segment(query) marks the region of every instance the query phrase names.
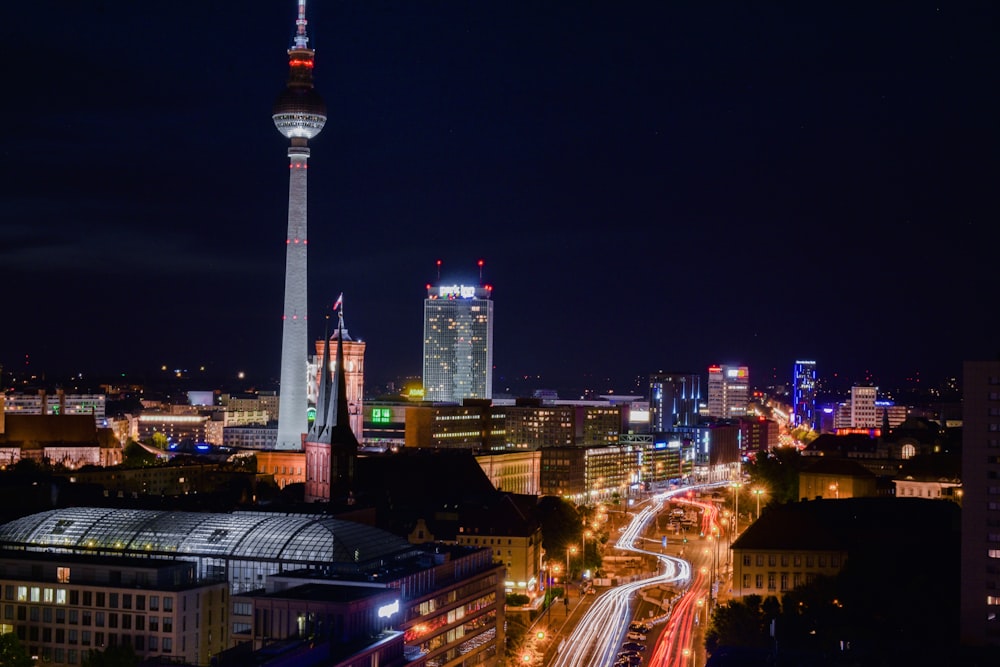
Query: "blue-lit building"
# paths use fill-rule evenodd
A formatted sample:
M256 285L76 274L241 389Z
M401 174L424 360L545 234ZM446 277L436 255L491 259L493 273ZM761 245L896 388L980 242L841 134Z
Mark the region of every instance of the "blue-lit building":
M694 373L671 373L660 371L649 376L649 388L650 432L655 433L668 431L677 426L696 426L699 420L699 406L701 399L701 376Z
M793 423L797 426L805 426L814 430L817 426L816 409L816 361L810 361L797 360L794 365L793 380Z

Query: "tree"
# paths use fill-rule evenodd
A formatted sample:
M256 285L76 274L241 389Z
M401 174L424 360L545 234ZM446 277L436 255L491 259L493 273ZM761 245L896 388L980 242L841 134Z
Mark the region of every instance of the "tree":
M156 463L157 456L147 450L138 443L130 439L124 448L123 455L123 462L126 467L143 467L152 465Z
M581 540L582 522L580 514L573 504L561 498L553 496L545 496L540 499L538 505L538 513L542 528L544 550L552 557L556 554L562 556L570 544L579 544Z
M16 635L12 633L7 633L0 636L0 667L30 667L34 664L26 649L20 642Z
M778 448L766 454L759 454L754 461L745 465L745 470L749 474L752 486L764 486L768 491L767 496L770 502L781 504L798 501L799 471L801 467L801 456L797 449L791 448Z
M766 648L769 644L763 600L759 595L749 595L740 600L733 600L717 608L712 616L711 624L705 635L705 646L710 654L724 646L737 646L757 648Z

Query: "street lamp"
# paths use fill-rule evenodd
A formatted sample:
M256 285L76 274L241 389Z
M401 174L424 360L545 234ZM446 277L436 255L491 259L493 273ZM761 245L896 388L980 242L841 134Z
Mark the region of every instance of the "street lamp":
M759 520L760 514L760 499L764 492L764 490L760 488L756 488L751 492L756 496L757 510L756 515Z
M738 535L738 519L739 513L738 509L739 489L741 485L739 482L733 482L732 485L734 496L734 535Z

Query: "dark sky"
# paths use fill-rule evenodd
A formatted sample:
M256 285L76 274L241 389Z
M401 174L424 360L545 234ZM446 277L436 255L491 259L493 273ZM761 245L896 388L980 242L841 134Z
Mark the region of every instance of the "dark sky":
M998 164L997 10L993 3L760 3L440 1L311 1L308 32L317 54L316 85L329 107L329 122L310 147L310 306L316 337L332 302L343 291L347 328L366 341L369 383L421 372L422 300L440 258L445 281L477 281L476 260L485 259L484 281L494 285L497 389L522 375L540 376L538 385L604 384L623 392L630 378L661 369L703 371L711 363L749 363L753 380L789 376L795 358L817 359L819 372L891 384L918 372L928 383L959 372L962 359L993 357L1000 350ZM285 83L295 0L228 2L61 2L5 3L0 22L4 89L0 195L1 362L9 370L22 368L27 354L35 371L97 373L205 366L220 378L242 371L261 384L278 375L287 197L286 141L272 126L270 107Z

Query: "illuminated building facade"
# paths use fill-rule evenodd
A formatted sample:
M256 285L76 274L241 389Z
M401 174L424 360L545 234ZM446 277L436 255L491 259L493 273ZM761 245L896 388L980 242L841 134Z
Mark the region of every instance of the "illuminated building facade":
M278 131L289 140L289 185L284 297L284 308L282 316L282 347L280 377L280 401L276 447L282 450L302 451L303 437L308 425L307 375L308 336L307 321L307 170L310 153L308 142L320 133L326 121L326 106L313 85L314 50L309 47L306 31L305 0L299 0L297 26L292 48L288 49L289 75L285 90L280 94L272 109L272 119Z
M364 438L364 409L363 404L364 382L364 362L366 342L352 339L346 328L338 329L333 332L330 342L335 347L342 330L343 338L344 365L348 410L351 428L359 442ZM310 383L310 402L316 404L318 397L318 389L320 382L321 365L323 361L323 340L315 342L316 355L311 365L310 378L316 381ZM331 358L328 367L328 372L334 372L335 360Z
M52 464L74 469L87 465L110 466L122 463L123 449L111 428L97 428L91 415L25 414L14 413L0 421L0 466L12 465L23 459L33 460L40 464Z
M849 405L850 421L849 428L875 428L881 425L880 414L876 407L877 387L869 386L852 386Z
M489 454L476 456L476 460L495 488L501 491L518 494L529 495L539 495L539 486L541 457L540 450Z
M180 566L196 587L191 593L209 591L213 597L187 598L171 576L170 603L158 592L157 626L145 618L146 635L152 632L159 637L157 655L163 652L164 616L170 617L171 641L170 653L196 664L209 665L208 654L188 652L217 650L267 636L282 629L304 634L304 627L254 615L254 597L239 595L262 590L294 599L296 587L311 584L353 586L365 591L384 590L399 602L398 610L379 604L392 629L403 633L405 644L426 663L449 667L499 664L504 646L504 566L494 562L492 550L439 543L417 546L377 528L324 515L256 512L202 513L77 507L38 513L0 525L0 549L17 549L17 557L41 564L45 586L25 583L27 603L32 602L32 585L38 586L39 603L44 605L49 587L55 615L60 588L69 608L76 570L71 570L62 586L58 574L68 559L100 557L104 567L94 568L106 597L109 626L113 612L119 625L123 624L125 597L115 598L123 612L113 610L111 593L130 594L134 611L129 614L133 647L140 585L124 570L141 557L141 565L152 572ZM14 599L4 603L16 606L20 593L13 580L2 589ZM285 610L296 607L262 601L260 609ZM55 639L59 625L43 620ZM146 617L152 612L152 598L145 598ZM26 643L31 644L30 628L25 627ZM124 628L113 631L120 643ZM120 570L121 582L110 580ZM3 568L3 577L10 577L10 568ZM43 646L41 628L37 645Z
M405 427L405 446L417 448L469 449L475 452L502 452L506 450L506 407L493 406L489 400L466 399L461 405L410 406L406 408Z
M699 419L699 407L702 399L701 378L698 374L686 373L668 373L663 371L649 375L649 430L655 434L669 431L676 426L696 426Z
M623 496L656 483L676 481L692 474L695 466L694 455L690 440L659 434L622 436L622 443L615 445L588 447L554 447L541 449L541 467L539 484L542 495L554 495L580 502L608 497L617 492Z
M148 441L155 434L161 434L166 437L169 443L174 444L184 441L203 443L221 444L223 440L223 430L222 421L213 422L212 417L206 414L184 414L147 412L132 418L131 433L133 438L138 441Z
M442 285L436 286L428 285L424 306L423 378L424 400L436 402L458 402L466 398L487 399L492 398L493 366L493 306L491 286Z
M961 519L961 578L960 627L962 643L971 646L1000 646L1000 561L1000 494L998 480L1000 476L1000 361L965 361L963 369L962 485L963 489Z
M754 455L768 452L779 444L779 430L777 422L761 417L745 417L738 420L740 431L740 448L742 456Z
M715 418L727 419L745 416L749 397L749 371L747 366L713 365L708 368L708 415Z
M343 320L341 312L339 334L336 338L336 353L332 383L325 362L320 379L315 418L305 439L305 502L346 500L353 504L355 473L359 444L350 422L344 349ZM322 359L332 359L330 348L331 339L325 339Z
M817 428L816 409L816 386L817 374L815 361L803 360L797 360L794 365L793 376L793 425L802 426L812 429Z
M617 443L621 435L624 406L601 401L542 404L538 399L518 399L517 405L495 405L489 400L466 399L459 405L424 405L407 407L405 421L405 447L461 448L482 452L529 451L554 446L590 447Z
M139 658L208 666L211 656L226 648L229 601L227 582L219 579L199 579L189 561L139 558L114 558L31 552L0 551L0 584L5 612L0 628L17 636L23 646L44 664L83 665L90 650L101 651L112 646L131 646Z
M0 411L7 414L52 415L79 415L83 414L92 415L98 428L107 426L106 413L106 394L67 394L61 389L57 389L54 395L42 390L35 394L8 393L0 397Z
M320 647L327 645L352 650L341 661L321 664L352 665L394 664L363 658L373 645L360 640L364 637L379 636L385 641L396 641L384 631L402 632L406 664L435 665L442 667L490 667L501 664L504 645L504 567L494 561L490 548L435 544L411 548L413 553L399 556L373 577L333 577L321 568L271 576L265 591L234 596L234 641L248 641L259 649L278 639L316 635L328 640L311 642ZM337 624L334 619L350 604L352 613L349 623ZM361 649L363 661L356 660L357 647ZM352 642L347 633L356 630Z

